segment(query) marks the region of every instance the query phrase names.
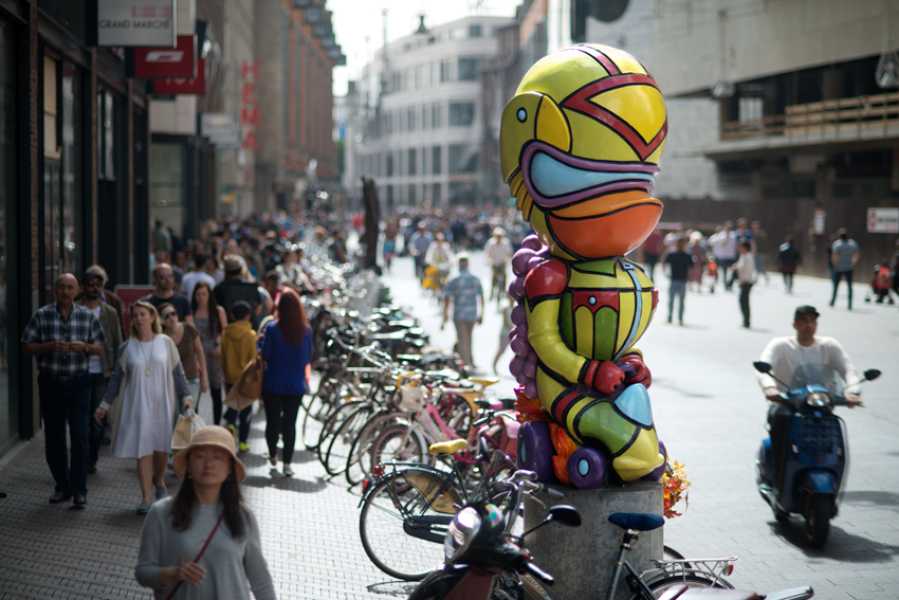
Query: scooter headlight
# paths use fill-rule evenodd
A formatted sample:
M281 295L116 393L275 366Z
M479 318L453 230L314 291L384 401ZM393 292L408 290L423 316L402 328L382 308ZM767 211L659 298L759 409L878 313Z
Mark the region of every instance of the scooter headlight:
M826 393L820 392L810 393L806 401L807 405L815 407L825 407L830 406L831 402L830 396Z
M457 513L450 524L444 540L444 557L446 562L450 563L462 556L468 549L477 535L481 527L482 520L475 507L465 507Z

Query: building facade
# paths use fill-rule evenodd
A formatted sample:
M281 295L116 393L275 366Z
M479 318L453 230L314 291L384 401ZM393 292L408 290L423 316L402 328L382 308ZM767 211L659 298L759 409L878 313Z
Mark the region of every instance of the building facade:
M20 336L30 314L39 306L52 301L54 280L63 272L81 273L93 262L104 264L114 285L146 280L148 192L148 101L142 81L129 78L122 49L96 46L85 2L40 0L24 1L0 0L0 195L0 430L0 455L17 439L31 437L40 424L34 385L32 357L21 352Z
M485 134L485 109L481 83L481 68L496 56L498 48L497 29L508 26L513 19L503 17L471 16L403 37L380 49L351 88L347 100L350 114L345 144L344 185L353 195L361 194L361 176L373 177L377 185L382 205L388 211L407 206L432 207L476 203L492 197L493 189L485 188L484 161L480 158Z
M662 196L679 197L681 187L690 187L678 160L689 159L701 190L716 200L743 200L745 216L760 220L774 242L790 234L800 242L809 266L824 272L828 245L836 229L844 227L861 243L865 270L895 252L896 227L869 226L870 210L899 208L899 90L895 85L899 67L899 4L877 0L863 0L850 4L834 0L798 0L784 3L759 0L692 0L687 6L643 0L620 2L623 11L606 21L588 15L586 25L587 41L603 41L632 50L655 76L671 105L670 137L657 186ZM680 209L670 201L667 209L675 215ZM684 102L690 107L684 115L677 107ZM665 172L676 171L668 180Z

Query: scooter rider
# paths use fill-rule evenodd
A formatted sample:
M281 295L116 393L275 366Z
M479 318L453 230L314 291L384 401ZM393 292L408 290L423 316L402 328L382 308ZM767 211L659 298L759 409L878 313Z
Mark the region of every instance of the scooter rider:
M801 365L820 365L830 367L839 373L847 383L845 397L848 407L853 408L861 404L861 398L857 387L861 380L844 349L835 338L816 335L819 313L812 305L802 305L795 309L793 325L796 336L779 337L771 340L761 354L760 360L772 364L772 374L778 379L788 383L793 380L794 371ZM766 374L759 374L759 382L767 399L772 403L768 411L768 421L773 454L775 462L777 482L767 482L779 486L783 476L783 468L786 458L788 428L792 411L779 402L781 391L773 377Z

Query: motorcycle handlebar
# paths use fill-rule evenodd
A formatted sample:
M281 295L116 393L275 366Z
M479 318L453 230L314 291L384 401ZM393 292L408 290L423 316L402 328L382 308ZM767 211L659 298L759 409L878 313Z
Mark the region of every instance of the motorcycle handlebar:
M548 573L532 562L526 562L526 569L528 573L529 573L544 583L551 586L554 582L553 576Z

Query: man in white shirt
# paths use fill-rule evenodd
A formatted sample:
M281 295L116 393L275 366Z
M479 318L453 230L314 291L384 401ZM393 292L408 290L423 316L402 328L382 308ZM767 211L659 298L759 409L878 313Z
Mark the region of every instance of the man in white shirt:
M813 306L803 305L795 309L793 327L796 332L795 337L779 337L771 340L761 354L760 360L771 364L773 376L787 384L792 383L796 369L804 365L817 365L830 367L840 374L847 383L845 394L847 405L851 408L862 404L857 385L862 381L844 349L835 338L816 336L818 312ZM785 461L786 441L792 411L778 402L781 390L774 378L767 374L759 374L759 383L765 396L771 403L768 413L768 421L778 481L782 478L782 467Z
M718 266L722 281L726 290L730 291L732 284L728 275L728 271L737 259L738 250L736 233L731 228L730 221L709 238L709 244L713 255Z
M490 300L496 299L498 301L505 296L505 286L508 264L512 257L513 253L512 247L502 228L496 227L493 231L490 239L485 246L485 254L492 269Z

